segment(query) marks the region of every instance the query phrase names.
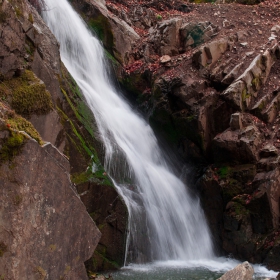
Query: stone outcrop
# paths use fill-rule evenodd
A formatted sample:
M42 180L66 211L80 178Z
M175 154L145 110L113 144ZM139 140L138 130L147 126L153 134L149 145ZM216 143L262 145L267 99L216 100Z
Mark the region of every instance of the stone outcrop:
M156 49L161 56L166 55L171 55L169 56L175 55L179 53L178 50L180 46L180 43L179 30L182 24L182 19L177 18L173 18L175 19L165 20L158 24L158 26L150 32L150 39L149 39L153 44L154 49Z
M71 2L73 5L82 16L89 24L92 29L96 34L103 42L106 49L113 54L116 59L121 63L125 64L131 62L132 58L130 57L130 53L135 42L137 40L140 38L133 28L127 24L127 22L108 11L104 1L92 1L94 0L78 1L75 0Z
M264 85L267 79L270 72L272 66L276 59L279 59L278 52L279 54L279 45L275 44L272 48L267 49L263 55L259 55L255 58L250 65L241 76L237 78L235 82L231 84L227 90L223 94L233 105L237 107L238 110L244 110L251 107L254 99L257 99L259 91L262 85Z
M203 22L195 23L197 22L192 23L186 22L188 23L183 24L180 29L180 33L181 37L183 50L189 50L189 49L197 46L210 40L217 35L218 31L217 27L211 24L211 22Z
M238 265L238 266L224 274L223 276L218 279L221 280L229 280L233 279L240 280L249 280L253 279L254 270L252 266L247 262L245 262L243 263Z
M0 228L4 236L0 240L0 275L9 275L10 279L58 279L62 277L69 279L87 279L84 262L93 256L93 252L100 238L100 232L92 220L98 217L88 215L86 210L94 212L88 205L95 205L95 200L105 208L98 220L98 225L108 223L107 234L104 235L102 244L108 246L108 254L102 250L102 264L93 269L114 268L123 265L124 251L118 248L124 248L127 209L114 188L113 184L105 173L100 160L103 152L94 123L94 117L83 99L82 95L73 79L62 64L60 60L58 43L37 12L27 1L4 1L0 2L0 29L2 35L0 39L1 48L0 79L1 139L0 161L3 172L0 178L10 191L4 189L1 195L1 210L6 218L0 224ZM94 191L88 194L78 185L94 185ZM103 187L109 189L107 197L100 197L97 192L102 192ZM31 140L24 145L26 139L36 139L39 144ZM111 200L115 201L114 207L110 207ZM94 255L92 262L101 257ZM92 169L93 164L97 166L94 173ZM20 269L15 266L20 262ZM29 185L26 189L24 181ZM115 218L113 211L118 213ZM104 230L100 225L100 231ZM51 142L42 147L47 142Z
M8 279L57 279L61 277L67 277L67 279L88 279L84 264L86 260L90 258L100 238L100 233L86 211L85 207L78 196L70 180L70 166L68 161L52 144L46 144L42 147L30 136L7 125L2 118L1 123L1 164L0 169L1 193L0 214L1 212L0 235L1 252L0 273ZM11 112L1 105L1 113L5 120ZM7 119L6 122L12 123Z
M18 5L16 10L9 1L3 1L1 8L2 19L0 24L0 28L2 36L0 41L1 47L1 55L0 72L3 78L9 79L20 75L23 70L29 68L35 73L35 75L45 83L47 89L51 94L53 104L56 104L62 97L59 84L58 76L60 71L59 47L53 35L45 25L42 20L33 7L23 2ZM53 109L48 112L41 114L30 114L29 116L32 123L45 139L55 145L59 134L61 134L63 128L60 123L58 115ZM61 139L60 151L63 151L63 139Z

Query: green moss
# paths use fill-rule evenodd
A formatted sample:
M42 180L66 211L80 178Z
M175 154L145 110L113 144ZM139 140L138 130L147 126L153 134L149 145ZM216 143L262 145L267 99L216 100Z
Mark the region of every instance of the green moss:
M53 107L50 94L47 90L43 82L38 79L32 71L25 70L25 72L19 77L6 80L0 84L0 96L2 99L8 100L11 105L15 110L19 114L29 115L34 113L39 115L48 113Z
M105 54L107 58L112 64L112 65L116 66L120 66L120 64L111 53L106 50L105 49Z
M102 166L99 170L94 173L94 177L100 180L101 180L102 184L110 186L114 186L113 185L111 180L104 170Z
M84 151L86 151L86 152L89 156L95 158L93 159L97 159L98 158L95 150L90 147L87 146L86 142L80 134L76 128L74 124L70 119L61 109L57 107L57 109L61 116L63 121L65 121L67 120L71 126L72 130L72 131L79 140L80 143L78 144L82 146ZM81 149L80 151L82 152ZM99 164L99 161L98 162Z
M157 14L156 17L157 20L162 20L162 16L159 14Z
M21 8L20 8L17 6L14 7L16 14L16 15L19 19L20 16L21 18L23 14Z
M107 50L111 53L113 53L114 41L114 39L110 24L107 18L101 14L96 17L90 19L88 22L90 28L104 44Z
M71 176L71 181L77 185L90 181L92 181L100 184L109 186L113 186L113 184L110 178L106 173L101 165L99 163L98 169L96 172L92 172L92 166L87 169L87 171L80 173L73 173Z
M41 145L44 143L41 137L37 131L31 123L21 116L16 115L13 117L8 119L7 122L10 126L13 129L26 132L28 135L34 139Z
M4 253L7 252L7 247L4 242L0 242L0 257L3 257Z
M17 113L22 114L29 115L34 113L39 115L42 114L46 114L52 110L53 106L50 93L46 89L45 84L41 82L38 78L35 77L33 73L29 71L24 71L28 73L23 75L20 79L22 83L13 91L12 100L12 106L16 111Z
M75 173L71 175L71 181L77 185L82 183L87 182L93 177L93 174L90 172L84 172L80 173Z
M254 91L255 91L259 90L261 86L261 82L259 78L260 77L255 77L252 81L252 83L251 81Z
M217 173L218 173L220 178L222 179L226 178L229 172L229 167L227 166L223 166L225 167L221 167L219 168Z
M263 110L265 107L265 102L263 101L259 104L258 109Z
M245 87L242 92L242 101L244 102L246 100L247 96L247 90Z
M33 15L30 13L28 17L29 23L30 21L33 25L34 22Z
M47 273L41 266L37 266L36 268L36 272L39 274L39 278L40 280L44 280L46 278L47 274Z
M26 139L25 136L19 133L11 132L11 136L5 141L0 151L0 157L1 161L5 161L10 160L14 157L19 154L23 146Z
M80 90L77 84L73 78L69 73L66 73L65 69L62 69L62 77L67 87L71 90L72 96L70 96L64 88L61 81L61 89L67 101L74 113L77 119L81 122L92 137L94 138L93 123L94 123L93 116L93 115L86 102L83 95Z

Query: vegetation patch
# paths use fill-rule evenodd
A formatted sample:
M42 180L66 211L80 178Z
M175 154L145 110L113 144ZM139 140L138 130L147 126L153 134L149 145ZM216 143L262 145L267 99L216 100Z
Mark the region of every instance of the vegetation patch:
M3 100L7 100L15 110L19 114L27 115L34 114L40 115L45 114L52 110L53 106L50 93L46 89L45 85L42 81L38 79L32 71L25 70L23 74L19 77L14 78L5 81L0 84L0 96Z
M107 18L100 14L96 17L92 18L88 21L88 24L90 28L104 44L107 49L110 53L113 53L114 39L113 34L111 30L111 27L109 23Z
M9 126L13 129L26 132L30 137L34 139L41 145L44 143L39 133L38 132L31 123L21 116L16 115L13 117L8 119L7 122Z
M10 137L5 140L7 141L4 142L0 151L0 158L2 162L4 162L8 160L12 160L15 156L19 154L25 142L26 138L23 134L14 132L10 132Z
M46 278L47 274L47 273L41 266L37 266L39 267L36 267L36 271L39 275L39 279L42 280L44 280Z

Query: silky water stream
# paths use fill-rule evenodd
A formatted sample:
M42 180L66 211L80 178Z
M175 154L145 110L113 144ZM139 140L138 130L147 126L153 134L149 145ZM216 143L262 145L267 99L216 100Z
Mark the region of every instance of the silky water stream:
M63 62L76 81L83 93L88 105L94 114L105 148L105 169L114 182L120 194L126 202L129 212L129 220L125 266L122 270L114 274L115 279L216 279L224 271L236 266L237 262L215 257L208 227L198 198L190 195L185 185L172 171L172 167L168 164L159 147L155 136L149 125L137 114L130 107L113 86L108 75L103 49L99 42L90 32L83 21L66 0L45 0L48 9L42 14L45 21L56 37L60 44L61 57ZM271 275L265 269L258 267L259 271L264 270L267 275Z

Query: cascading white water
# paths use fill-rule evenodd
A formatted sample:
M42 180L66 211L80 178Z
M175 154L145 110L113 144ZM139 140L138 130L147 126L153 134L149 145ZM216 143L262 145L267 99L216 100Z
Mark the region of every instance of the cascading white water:
M115 182L121 194L124 198L128 206L130 217L128 236L129 262L142 262L144 254L150 260L185 260L208 259L213 257L212 244L208 228L197 198L191 198L184 184L172 173L171 169L165 161L154 134L150 127L143 119L133 112L129 105L121 98L111 84L106 71L102 47L96 38L94 38L81 19L66 0L44 0L49 8L43 15L46 22L60 43L61 57L65 65L80 87L95 117L104 142L106 153L105 168ZM116 165L117 159L122 153L129 167L127 173L132 175L133 184L121 184L116 178L117 173L124 167Z

